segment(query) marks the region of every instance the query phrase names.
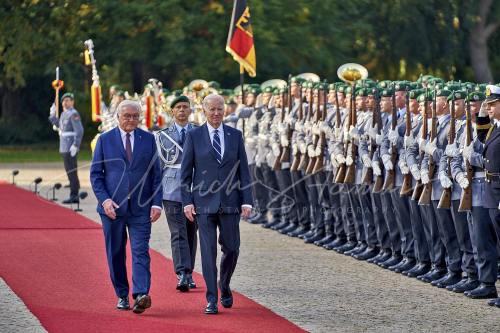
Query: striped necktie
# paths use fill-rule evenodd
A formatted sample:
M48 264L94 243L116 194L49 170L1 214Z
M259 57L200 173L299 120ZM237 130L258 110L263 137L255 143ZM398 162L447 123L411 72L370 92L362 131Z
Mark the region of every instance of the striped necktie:
M214 149L216 153L216 157L219 164L220 164L222 159L221 148L221 143L220 138L218 133L219 131L217 128L213 133L213 139L212 144Z

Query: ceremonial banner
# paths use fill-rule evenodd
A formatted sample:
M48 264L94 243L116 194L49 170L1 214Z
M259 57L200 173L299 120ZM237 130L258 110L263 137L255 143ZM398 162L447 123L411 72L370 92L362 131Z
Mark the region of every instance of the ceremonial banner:
M235 0L233 9L231 22L226 47L226 51L230 53L233 57L249 74L252 78L256 76L256 60L254 43L249 8L246 0Z

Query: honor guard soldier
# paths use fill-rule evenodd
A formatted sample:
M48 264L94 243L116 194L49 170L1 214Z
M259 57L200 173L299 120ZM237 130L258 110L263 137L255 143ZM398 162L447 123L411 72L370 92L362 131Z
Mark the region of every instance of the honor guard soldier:
M55 105L53 104L50 110L49 120L58 131L60 139L59 151L63 158L65 168L70 184L70 197L62 202L65 204L79 203L79 195L80 184L77 172L77 155L80 147L84 132L80 116L78 112L74 107L74 94L67 92L61 98L61 100L63 111L58 118Z
M155 133L155 137L162 170L163 200L163 204L171 236L171 244L174 269L178 277L177 291L185 292L197 286L192 277L195 262L197 246L197 227L196 222L188 222L185 216L182 207L180 176L180 169L183 150L183 146L187 132L196 127L195 125L188 122L189 117L191 113L191 107L189 97L182 95L175 98L171 101L170 106L173 118L173 123L165 129Z

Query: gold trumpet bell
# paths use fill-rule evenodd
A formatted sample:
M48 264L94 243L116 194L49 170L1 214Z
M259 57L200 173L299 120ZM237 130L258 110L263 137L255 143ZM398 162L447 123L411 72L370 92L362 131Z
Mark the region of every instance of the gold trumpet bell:
M338 77L343 81L352 84L357 81L365 79L368 77L368 73L367 69L363 66L359 64L355 63L346 63L338 68L337 73Z
M303 73L296 76L299 78L301 78L305 80L306 81L311 81L317 83L315 82L320 82L320 78L317 74L313 73Z
M188 85L190 89L197 92L205 89L209 86L207 81L201 79L197 79L192 81Z

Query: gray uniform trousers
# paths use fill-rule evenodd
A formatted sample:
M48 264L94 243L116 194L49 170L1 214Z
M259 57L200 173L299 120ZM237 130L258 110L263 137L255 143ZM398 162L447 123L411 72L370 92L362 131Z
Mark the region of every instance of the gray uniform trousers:
M303 178L301 171L291 171L291 176L293 184L293 190L296 202L298 215L298 220L300 225L305 228L310 228L310 209L307 196L306 185Z
M339 239L347 239L346 233L344 229L344 225L342 211L340 201L340 185L331 181L333 172L329 171L327 176L328 182L328 197L330 201L330 207L332 218L331 223L332 225L330 231Z
M281 215L290 223L294 225L298 225L298 211L295 198L293 191L292 180L291 176L290 169L283 169L279 170L276 170L275 173L281 197L279 201L281 204Z
M278 183L277 178L275 173L267 164L263 164L260 168L261 170L265 186L263 186L266 190L267 196L266 200L266 204L268 209L271 213L274 219L279 220L281 213L281 197Z
M392 245L390 239L389 234L386 223L384 213L382 209L381 193L372 193L371 197L373 210L374 222L379 246L384 250L392 250Z
M264 177L261 168L256 166L255 164L251 164L249 167L253 185L252 188L252 193L254 198L255 206L256 210L265 216L268 210L267 208L268 200L268 192L266 188L262 185L264 182Z
M362 208L360 200L359 201L358 185L346 184L348 190L348 194L349 200L352 219L354 226L356 234L356 238L358 242L366 243L366 235L365 228L363 222Z
M428 242L426 236L425 228L429 229L427 220L424 223L424 219L421 214L421 207L418 206L418 202L408 197L409 202L411 223L413 238L414 242L415 256L419 262L424 263L429 263L431 262ZM430 236L430 229L428 232Z
M395 210L391 196L391 193L388 191L384 191L379 195L381 196L382 210L386 223L392 250L393 253L401 253L401 238L399 232L398 226L396 221Z
M371 190L370 186L364 185L356 185L358 192L358 197L360 202L362 223L364 228L365 238L366 242L368 246L373 247L377 246L378 242L376 229L374 221L373 205L372 201Z
M80 186L80 184L77 172L78 167L77 166L77 159L78 153L73 158L68 151L65 153L60 153L63 159L65 171L66 171L70 185L70 198L74 198L78 197Z
M316 229L317 227L321 227L322 221L321 211L321 207L319 201L318 185L321 185L316 182L314 175L305 174L304 177L305 186L309 205L310 213L310 220L309 229Z
M469 218L472 222L474 228L473 237L473 243L477 248L477 252L476 263L480 282L490 285L494 285L497 278L497 266L498 254L496 246L499 241L496 228L493 221L490 217L489 210L481 206L473 206Z
M356 241L356 233L355 222L353 212L351 205L349 191L349 185L345 184L337 184L340 188L340 198L341 214L344 226L344 231L349 241Z
M446 261L447 267L449 272L460 273L461 271L462 254L460 250L453 220L451 213L451 210L438 208L438 200L432 200L432 204L434 208L437 219L437 224L440 238L446 250Z
M390 191L393 204L394 204L394 210L397 224L401 241L401 251L404 256L408 258L415 258L414 245L411 220L410 217L410 212L409 201L408 197L401 197L400 195L401 187L396 187Z
M475 263L473 250L467 217L467 212L458 212L459 200L452 200L452 204L451 211L457 236L457 240L462 254L462 263L461 267L463 272L467 273L468 278L477 279L477 268Z
M440 269L444 269L446 266L446 250L440 237L437 219L435 210L432 204L428 205L424 205L420 206L424 230L429 248L429 252L432 265L436 268Z
M186 219L181 202L167 200L163 200L164 209L171 236L171 245L175 274L188 273L192 273L195 263L197 244L197 226L196 222L191 222Z
M323 171L318 171L314 176L318 198L319 214L319 219L314 227L317 233L322 233L327 231L330 232L331 226L332 213L330 207L330 203L328 187L327 180L327 172Z

